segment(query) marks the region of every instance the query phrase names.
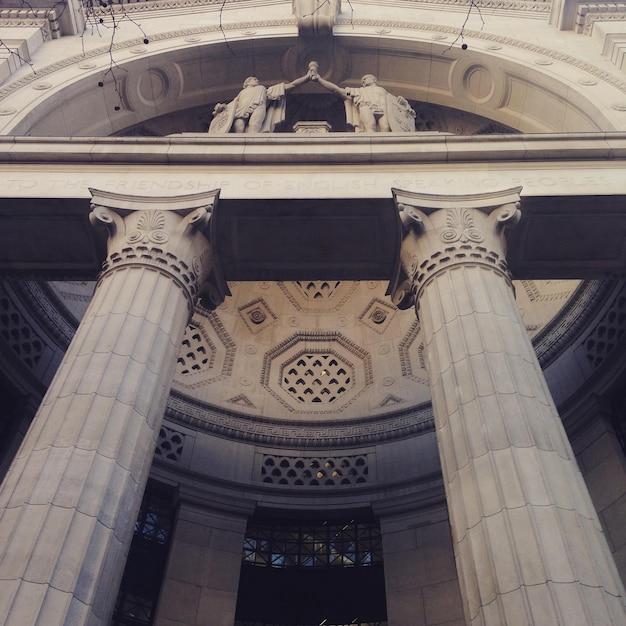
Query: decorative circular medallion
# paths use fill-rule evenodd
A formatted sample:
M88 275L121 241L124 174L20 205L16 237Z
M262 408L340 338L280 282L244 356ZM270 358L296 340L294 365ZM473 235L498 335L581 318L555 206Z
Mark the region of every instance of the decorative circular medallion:
M471 65L465 72L463 76L463 84L469 99L475 102L485 102L490 99L494 92L495 88L495 84L492 76L489 70L484 65Z

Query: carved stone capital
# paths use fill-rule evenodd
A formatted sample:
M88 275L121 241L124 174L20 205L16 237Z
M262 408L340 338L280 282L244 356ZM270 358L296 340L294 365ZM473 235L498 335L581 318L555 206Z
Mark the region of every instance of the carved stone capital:
M503 276L510 283L510 277L506 262L506 243L504 232L506 228L514 226L520 219L520 186L502 191L463 195L432 195L393 189L394 199L399 212L404 232L400 255L401 275L390 290L393 301L403 308L409 306L411 300L417 301L424 285L437 273L461 264L487 266ZM411 299L407 285L411 285Z
M341 0L293 0L293 12L296 17L298 24L298 28L300 36L321 36L331 34L337 17L341 11Z
M212 211L217 205L219 190L186 196L172 197L151 197L126 195L91 189L92 198L90 220L93 226L108 231L107 254L99 280L121 268L144 266L168 275L184 290L192 312L199 296L209 296L209 308L215 308L229 292L223 281L215 280L216 266L210 243L209 225Z

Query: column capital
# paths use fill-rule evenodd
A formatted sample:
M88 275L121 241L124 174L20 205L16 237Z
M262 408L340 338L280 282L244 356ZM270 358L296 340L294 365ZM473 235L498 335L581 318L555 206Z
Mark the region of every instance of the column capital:
M492 268L510 282L506 261L506 243L504 231L518 223L521 216L520 205L521 186L509 189L477 194L453 195L438 195L391 189L403 228L403 239L400 252L401 274L391 286L389 292L395 304L401 308L407 308L416 302L425 283L437 273L461 264L482 265Z
M192 312L198 297L203 297L203 305L214 308L230 293L225 283L218 274L210 240L210 219L219 199L219 190L184 196L164 197L135 196L90 189L92 196L90 221L95 228L106 229L108 236L106 257L100 279L121 268L144 266L168 275L183 289Z

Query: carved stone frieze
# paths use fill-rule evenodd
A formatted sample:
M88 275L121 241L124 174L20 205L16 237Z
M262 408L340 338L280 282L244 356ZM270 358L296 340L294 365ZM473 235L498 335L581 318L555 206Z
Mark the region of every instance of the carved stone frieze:
M626 4L616 2L612 3L602 2L590 2L577 5L577 9L574 27L575 32L587 35L591 35L595 21L622 21L626 20Z
M213 408L203 403L199 403L172 392L168 401L165 417L171 422L187 426L197 430L244 441L261 442L267 445L294 446L301 448L322 448L330 446L355 446L396 439L431 432L433 428L432 408L429 403L411 407L405 410L381 416L348 422L336 422L324 423L304 421L300 418L287 421L283 419L257 418L247 415L228 411L223 408Z

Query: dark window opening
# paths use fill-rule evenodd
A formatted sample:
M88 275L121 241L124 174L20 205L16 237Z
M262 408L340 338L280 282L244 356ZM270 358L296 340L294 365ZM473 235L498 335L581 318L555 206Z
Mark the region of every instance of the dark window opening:
M12 460L8 455L12 456L17 449L20 439L16 440L20 420L18 414L18 399L17 395L12 393L4 386L0 385L0 483L4 478L4 476Z
M626 455L626 394L622 393L615 405L614 412L613 410L612 424L617 438L625 455Z
M137 520L111 624L113 626L151 626L154 620L156 608L167 559L174 517L173 492L156 483L149 482L145 492Z
M382 626L386 623L386 607L381 535L378 525L368 514L341 519L295 520L273 520L257 516L249 523L244 543L235 626L337 626L341 625Z

